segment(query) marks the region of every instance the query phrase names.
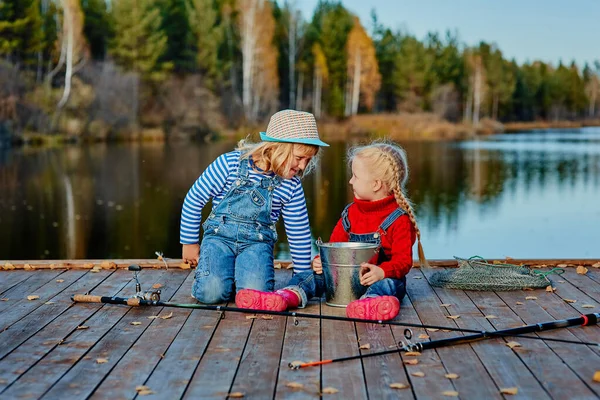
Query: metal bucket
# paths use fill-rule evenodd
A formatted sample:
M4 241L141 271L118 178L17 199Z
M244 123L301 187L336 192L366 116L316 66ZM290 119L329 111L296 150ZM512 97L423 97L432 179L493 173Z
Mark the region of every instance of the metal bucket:
M319 240L316 243L319 248L326 288L326 304L330 306L341 307L346 307L351 301L359 299L365 292L367 288L360 284L360 264L371 260L378 252L378 245L369 243L347 242L330 242L324 243Z

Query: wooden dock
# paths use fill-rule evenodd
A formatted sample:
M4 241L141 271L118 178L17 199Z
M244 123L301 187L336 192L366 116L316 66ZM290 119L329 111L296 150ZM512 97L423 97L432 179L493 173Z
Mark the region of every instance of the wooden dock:
M600 347L521 338L499 338L425 351L420 355L391 354L296 370L288 369L291 361L313 361L388 350L404 339L404 327L276 316L247 315L241 313L154 307L138 308L116 305L72 303L70 295L86 293L105 296L129 297L135 293L133 274L125 269L64 269L56 266L51 268L0 270L0 399L129 399L136 398L179 399L218 399L239 397L255 399L303 399L310 398L371 399L394 398L419 399L459 398L466 399L596 399L600 397L600 382L594 380L594 374L600 375ZM535 323L575 317L583 313L600 312L600 269L590 267L584 275L569 267L562 276L552 276L556 291L477 292L435 288L429 285L427 278L431 271L414 268L408 276L408 295L403 301L398 321L481 330L495 330ZM138 276L144 290L160 286L162 300L183 303L195 302L190 295L194 270L145 268ZM587 326L543 332L541 337L600 343L600 326ZM413 328L413 341L453 337L462 333ZM343 316L345 310L314 301L302 312ZM291 272L283 269L276 273L278 287L284 286Z

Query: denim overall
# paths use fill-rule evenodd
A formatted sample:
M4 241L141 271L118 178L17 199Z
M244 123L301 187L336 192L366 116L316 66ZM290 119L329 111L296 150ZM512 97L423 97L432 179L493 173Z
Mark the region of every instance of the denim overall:
M304 307L309 299L315 296L320 297L325 293L325 282L323 274L316 274L311 271L295 274L290 281L286 289L292 289L300 293L301 299L301 307ZM355 242L381 244L381 234L385 235L390 226L401 216L405 214L404 210L399 208L390 214L381 224L375 232L362 234L356 234L350 231L351 226L348 217L348 210L352 203L346 207L342 213L342 223L344 230L349 234L349 242ZM396 296L400 301L406 295L406 277L401 279L385 278L375 283L367 288L361 298L381 296ZM374 264L378 265L388 260L381 247L375 263ZM352 286L362 286L359 282L355 282Z
M202 303L213 304L228 301L234 296L234 290L253 289L264 291L274 291L274 271L273 262L274 245L277 239L275 224L271 220L272 198L275 189L283 179L276 175L264 175L259 182L253 183L249 178L250 161L244 158L240 162L238 177L222 200L212 211L203 225L204 234L201 244L200 257L192 289L192 296Z

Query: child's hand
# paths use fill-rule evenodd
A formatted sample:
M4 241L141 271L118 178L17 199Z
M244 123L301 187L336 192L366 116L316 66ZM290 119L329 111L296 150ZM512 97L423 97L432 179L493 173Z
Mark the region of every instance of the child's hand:
M182 257L183 261L187 263L191 266L198 266L199 257L200 245L198 244L184 244L182 251Z
M312 268L315 274L322 274L322 262L320 258L320 256L317 256L313 259L312 264Z
M360 281L361 285L366 286L370 286L378 281L384 279L385 275L383 269L373 264L366 263L362 263L360 269Z

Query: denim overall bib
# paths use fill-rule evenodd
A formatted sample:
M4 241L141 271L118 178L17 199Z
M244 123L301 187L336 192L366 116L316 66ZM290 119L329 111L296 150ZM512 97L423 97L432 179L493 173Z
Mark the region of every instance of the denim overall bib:
M242 159L238 171L238 177L222 200L212 211L203 225L204 234L201 244L200 257L191 294L200 302L211 304L228 301L234 296L234 290L253 289L264 291L272 291L274 287L273 251L277 236L275 225L271 220L272 200L275 189L283 179L276 175L264 175L259 182L252 182L249 177L250 160Z
M321 297L325 292L326 288L324 274L316 274L311 271L294 275L285 289L292 289L299 293L301 298L300 306L304 307L309 299L316 296ZM390 226L401 216L405 214L405 210L398 208L393 212L381 223L376 232L361 234L356 234L350 231L351 226L348 217L348 210L352 203L346 207L342 213L342 223L344 230L349 234L349 242L373 243L380 245L381 241L381 235L386 233ZM406 295L406 277L401 279L385 278L375 283L367 288L361 285L359 281L352 283L353 287L360 288L355 291L360 292L361 288L365 288L365 292L360 298L382 296L396 296L400 301ZM388 259L381 248L374 264L378 265Z

